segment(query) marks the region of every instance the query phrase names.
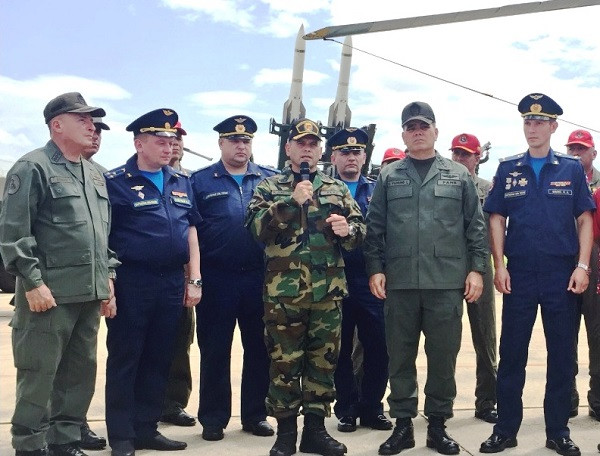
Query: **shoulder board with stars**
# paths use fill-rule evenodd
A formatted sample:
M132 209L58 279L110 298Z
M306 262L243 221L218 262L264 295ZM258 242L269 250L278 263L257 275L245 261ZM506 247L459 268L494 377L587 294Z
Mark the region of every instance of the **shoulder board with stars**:
M525 155L525 153L520 153L512 156L506 157L504 157L499 159L499 162L502 162L514 160L518 160L524 157Z
M555 151L554 154L556 157L572 159L573 160L580 160L580 157L576 156L574 156L564 153Z
M106 179L112 179L125 173L127 168L123 167L121 168L117 168L106 172L104 175Z
M267 165L265 165L257 164L258 167L278 174L282 172L278 169L274 167Z

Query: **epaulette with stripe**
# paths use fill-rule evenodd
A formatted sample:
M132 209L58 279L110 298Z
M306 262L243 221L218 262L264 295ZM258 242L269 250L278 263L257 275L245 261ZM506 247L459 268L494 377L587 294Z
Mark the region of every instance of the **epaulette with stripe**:
M499 161L500 163L507 161L516 160L520 159L524 157L526 153L520 153L512 156L500 158Z
M555 150L554 154L556 157L573 159L574 160L580 160L580 157L578 156L574 156L561 152L556 152Z
M119 167L121 168L116 168L112 170L105 172L104 175L106 179L112 179L125 173L127 168L123 167Z

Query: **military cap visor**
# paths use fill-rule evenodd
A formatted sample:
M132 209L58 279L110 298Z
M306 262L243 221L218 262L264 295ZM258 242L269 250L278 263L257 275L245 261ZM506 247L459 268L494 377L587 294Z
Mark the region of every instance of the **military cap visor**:
M107 124L102 121L102 118L98 117L93 117L92 120L93 123L96 128L96 129L105 130L110 130L110 128Z
M126 131L134 132L134 136L141 134L149 134L164 137L176 137L177 131L175 127L178 121L178 115L174 110L167 108L163 108L151 111L139 117L126 127Z
M350 127L339 130L326 142L332 151L340 151L363 150L366 148L368 137L367 133L363 130L358 128Z
M317 124L311 120L307 119L300 119L291 126L288 138L288 140L297 140L303 137L308 136L313 136L320 140L321 140L320 130Z
M402 120L402 128L408 123L412 121L420 121L424 122L429 125L435 123L435 116L431 107L431 106L426 103L417 101L409 104L403 109L401 118Z
M218 132L220 138L231 139L252 139L257 130L257 126L254 120L248 116L240 115L235 115L224 120L212 128L214 131Z
M103 117L107 114L103 108L88 106L81 94L77 92L69 92L58 96L51 100L46 106L43 112L46 125L55 117L61 114L68 113L89 113L93 117Z
M533 93L524 97L520 102L518 106L518 109L521 115L524 120L555 120L558 116L563 114L563 110L553 99L546 95L539 93Z

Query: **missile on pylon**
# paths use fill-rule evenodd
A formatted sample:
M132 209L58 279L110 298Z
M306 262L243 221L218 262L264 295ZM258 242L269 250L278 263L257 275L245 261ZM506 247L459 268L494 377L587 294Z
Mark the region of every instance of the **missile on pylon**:
M347 35L343 44L340 65L340 70L336 97L334 102L329 109L328 126L342 128L350 126L351 120L351 111L348 106L348 101L349 83L352 54L352 38Z
M292 81L288 100L284 103L282 121L283 124L290 124L295 120L305 117L306 110L302 102L302 89L306 42L303 38L304 32L304 27L302 23L298 32L295 44L295 48L292 73Z

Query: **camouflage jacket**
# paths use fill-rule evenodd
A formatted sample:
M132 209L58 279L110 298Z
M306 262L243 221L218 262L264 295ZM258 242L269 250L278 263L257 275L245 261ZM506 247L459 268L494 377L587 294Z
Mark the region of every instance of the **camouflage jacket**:
M291 197L295 186L294 176L288 167L282 174L265 179L257 187L248 207L246 225L257 240L265 244L266 268L264 297L299 297L312 292L312 301L317 302L325 298L340 299L347 295L347 290L341 246L348 251L362 244L366 229L359 207L345 184L318 171L313 182L314 194L309 206L305 209ZM324 222L332 214L345 215L354 234L341 238L334 234L330 226Z

